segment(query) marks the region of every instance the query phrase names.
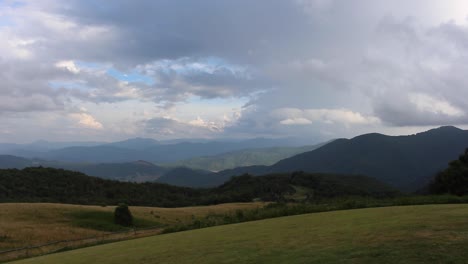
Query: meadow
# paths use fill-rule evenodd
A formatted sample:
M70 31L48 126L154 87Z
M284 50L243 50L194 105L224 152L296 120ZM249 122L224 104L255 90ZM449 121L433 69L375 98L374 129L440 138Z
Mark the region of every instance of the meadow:
M98 206L76 205L45 203L1 203L0 208L0 251L28 246L38 245L55 241L77 239L106 234L117 231L125 230L125 228L113 224L113 216L114 206ZM158 227L162 228L174 225L190 223L195 218L199 218L211 214L221 214L239 210L251 209L263 206L263 203L232 203L209 206L184 207L176 208L143 207L131 206L130 209L135 219L135 226L139 228Z
M35 263L42 264L67 263L71 264L88 263L227 263L465 263L468 258L468 204L452 204L450 205L434 205L400 206L347 210L299 215L201 229L155 236L96 246L13 262L18 264Z

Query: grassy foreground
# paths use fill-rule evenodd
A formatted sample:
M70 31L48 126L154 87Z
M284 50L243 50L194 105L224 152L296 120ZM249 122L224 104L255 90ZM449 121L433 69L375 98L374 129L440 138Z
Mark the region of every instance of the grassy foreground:
M68 263L72 264L83 263L182 263L466 263L468 256L468 205L431 205L376 208L329 212L277 218L162 235L91 247L24 260L14 263Z
M100 235L119 230L119 226L113 225L113 213L115 206L94 206L59 204L44 203L0 203L0 250L4 250L42 244L55 241L77 239ZM263 206L263 203L233 203L208 206L170 208L146 207L129 207L136 220L137 227L159 226L164 227L192 222L194 217L202 217L211 214L220 214L242 209L250 209Z

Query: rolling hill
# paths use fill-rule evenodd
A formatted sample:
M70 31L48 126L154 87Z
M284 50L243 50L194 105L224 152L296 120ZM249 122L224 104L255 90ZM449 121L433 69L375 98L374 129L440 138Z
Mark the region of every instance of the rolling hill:
M33 165L33 161L24 158L8 155L0 155L0 169L16 168L21 169Z
M256 165L271 165L283 159L305 152L311 151L327 143L317 144L317 145L297 147L274 147L268 148L248 149L229 152L211 156L203 156L168 164L169 166L186 167L194 169L200 169L212 171L220 171L240 167Z
M426 205L420 206L391 207L351 210L308 214L270 219L208 228L150 237L80 249L23 260L13 263L22 264L32 263L39 264L67 263L71 264L92 263L132 263L136 264L167 263L321 263L380 263L384 264L397 263L466 263L468 256L466 249L468 245L468 205Z
M48 163L43 163L44 166L59 168L81 172L87 175L108 179L135 182L151 182L156 180L170 170L156 165L149 162L143 161L138 161L133 162L111 163L86 164L68 163L53 163L48 165Z
M459 129L455 127L442 127L410 136L388 136L376 133L363 135L350 139L339 139L312 151L303 153L280 161L272 166L258 166L244 167L223 171L219 173L220 178L227 179L233 175L239 175L243 173L250 173L256 175L261 175L269 173L300 171L345 174L360 174L370 176L404 191L413 191L423 188L435 175L439 171L445 168L449 161L456 159L468 146L468 131Z
M198 169L193 169L185 167L177 167L170 170L156 180L156 181L160 183L164 183L176 186L189 187L199 188L208 187L213 187L223 183L227 180L220 177L215 173Z
M170 170L145 161L140 161L116 163L85 163L67 162L53 161L34 159L28 159L7 155L0 155L0 169L22 169L28 167L39 167L37 166L63 169L81 172L91 176L101 177L99 178L136 182L150 182L156 180Z
M0 203L0 209L2 216L0 220L0 234L4 237L0 241L0 251L8 250L16 248L22 248L27 245L39 245L48 243L52 241L73 240L108 234L116 230L126 230L126 227L116 226L113 222L113 216L114 206L77 205L50 203ZM209 214L222 214L237 210L252 209L262 207L264 203L237 203L231 204L174 208L130 206L130 210L135 218L140 219L137 223L138 227L145 227L140 224L162 227L167 227L183 223L189 223L193 221L193 217L203 217ZM7 259L5 255L0 254L0 263Z
M123 201L131 205L172 207L215 204L233 202L249 202L253 200L272 201L286 201L300 189L302 194L307 196L302 200L318 200L316 199L351 196L390 197L398 194L395 190L371 178L363 176L352 176L313 174L302 173L269 175L260 177L245 175L233 178L221 186L207 189L194 189L174 186L158 183L136 183L116 181L87 176L81 173L59 169L37 167L33 168L0 170L0 202L52 202L76 204L117 204Z

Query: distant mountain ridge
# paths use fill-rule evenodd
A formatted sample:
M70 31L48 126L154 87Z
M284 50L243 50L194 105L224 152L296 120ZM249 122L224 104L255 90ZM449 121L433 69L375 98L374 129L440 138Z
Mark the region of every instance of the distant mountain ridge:
M369 176L404 191L413 191L423 188L435 175L439 171L444 169L449 161L456 159L468 146L468 131L449 126L445 126L413 135L403 136L389 136L376 133L366 134L349 139L338 139L316 149L284 159L270 166L263 166L257 165L224 170L217 173L186 168L169 169L160 167L156 165L142 161L134 163L134 160L145 160L134 157L132 162L122 162L124 167L141 166L141 168L132 168L134 174L126 179L140 179L151 180L174 185L193 187L208 187L220 185L227 181L232 177L248 173L252 175L262 175L274 173L288 173L299 171L314 173L319 173L364 175ZM127 171L114 163L108 163L104 165L94 164L88 164L77 170L84 171L94 176L102 177L119 175L116 171ZM213 142L209 143L178 143L185 147L179 149L189 149L194 151L213 146ZM25 167L25 159L15 159L10 156L6 156L10 161ZM112 146L98 146L101 148L110 150L117 149L123 152L133 151ZM89 159L94 157L90 149L96 149L91 147L81 154ZM166 156L181 157L177 154L166 152ZM167 150L160 145L155 148ZM203 155L204 151L198 151L198 155ZM237 147L244 147L236 141ZM104 174L99 176L97 171ZM97 155L105 153L101 151ZM220 147L215 151L220 151ZM66 156L66 152L61 154ZM137 152L142 150L133 150Z
M57 149L74 146L94 146L98 145L105 144L104 142L96 142L92 141L86 142L54 142L42 140L38 140L31 143L26 144L8 143L0 143L0 154L9 154L14 155L20 153L30 153L45 152L50 150Z
M313 151L307 152L282 160L271 166L255 166L241 168L220 172L220 177L227 178L231 175L238 175L244 173L259 175L276 172L298 171L347 174L360 174L370 176L405 191L413 191L425 186L437 172L445 168L446 164L457 157L468 145L468 131L451 126L447 126L408 136L390 136L374 133L361 135L351 139L338 139Z
M118 142L108 143L89 146L69 146L64 148L42 149L40 151L33 149L14 149L10 143L2 152L0 148L0 154L6 154L30 158L36 158L46 160L55 160L65 162L109 163L124 162L131 162L137 160L144 160L155 163L171 162L203 156L215 155L232 151L246 149L286 146L295 143L288 139L269 139L261 138L236 141L218 141L196 142L182 142L174 143L160 142L152 139L140 138L136 138Z
M110 143L104 144L101 145L129 149L138 150L142 150L160 145L161 143L158 141L153 139L147 138L142 138L138 137L138 138L127 139L127 140Z
M183 160L167 164L168 166L185 167L196 169L200 169L212 171L222 171L228 169L233 169L239 167L257 165L271 165L283 159L302 153L316 149L326 144L327 143L322 143L314 145L297 147L275 147L239 150L220 154L212 156L205 156L192 158L187 160Z
M155 181L164 174L168 172L168 168L161 167L146 161L140 161L120 163L76 163L53 161L34 159L29 159L8 155L0 155L0 169L22 169L28 167L46 167L76 171L92 176L108 179L123 181L140 182L151 181Z

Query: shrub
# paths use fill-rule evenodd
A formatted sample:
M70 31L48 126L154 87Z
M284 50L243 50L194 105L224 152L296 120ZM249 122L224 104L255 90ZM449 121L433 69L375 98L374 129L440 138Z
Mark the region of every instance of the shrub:
M119 204L116 208L114 212L114 222L119 225L128 227L133 225L133 217L127 205L125 204Z

